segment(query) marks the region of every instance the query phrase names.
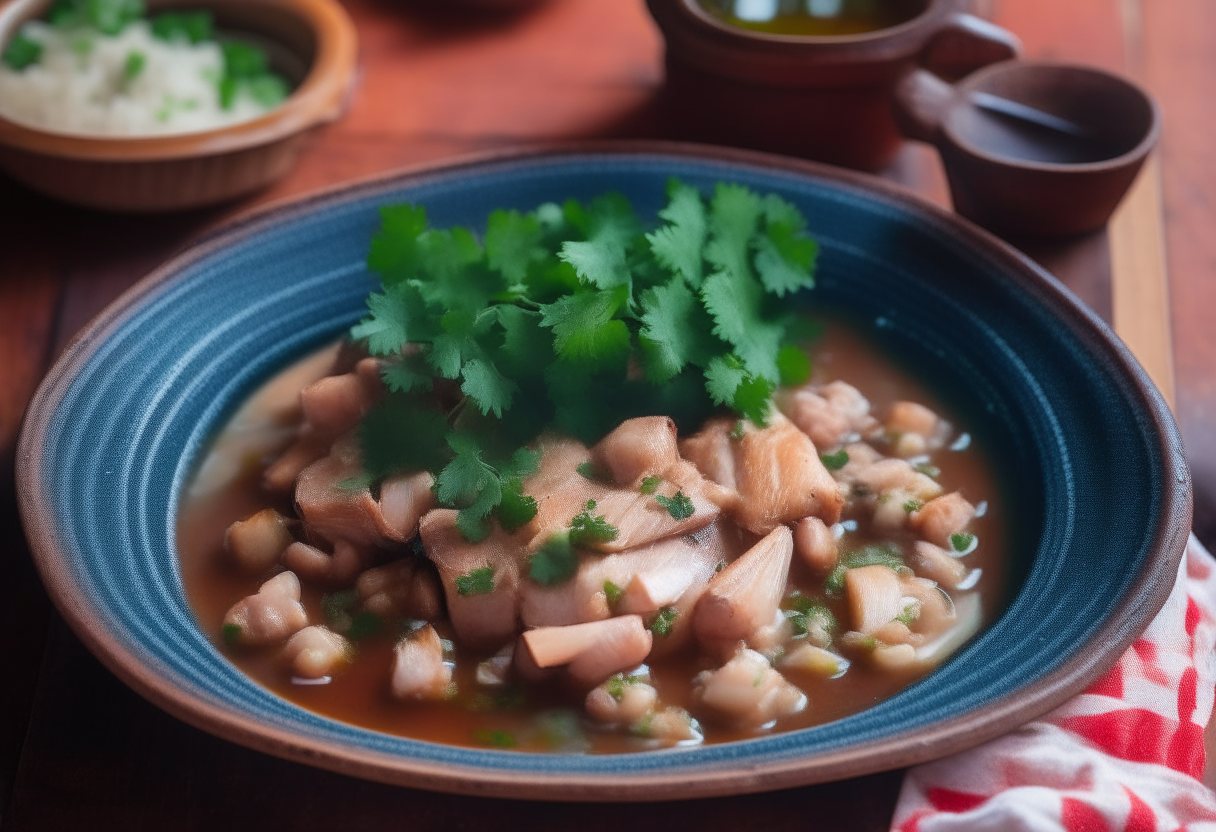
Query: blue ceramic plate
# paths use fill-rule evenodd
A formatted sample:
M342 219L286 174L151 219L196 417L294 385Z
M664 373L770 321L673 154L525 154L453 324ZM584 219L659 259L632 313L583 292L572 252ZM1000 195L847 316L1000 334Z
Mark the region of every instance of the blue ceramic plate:
M276 209L217 234L164 266L105 310L63 354L32 402L20 442L19 484L23 517L45 583L65 618L98 656L133 688L186 721L237 742L292 759L374 779L457 792L557 799L669 799L779 788L898 767L951 753L1006 731L1074 695L1114 662L1162 605L1171 587L1190 524L1190 483L1175 425L1157 391L1113 334L1051 277L984 232L876 180L775 157L673 145L616 146L518 154L395 176ZM183 487L211 437L247 394L283 365L332 339L360 317L373 279L362 266L380 204L405 200L423 203L435 225L483 225L489 211L620 190L645 214L658 210L670 176L707 188L721 179L780 194L803 209L823 248L816 299L873 322L881 342L925 370L957 402L983 415L1021 516L1010 606L997 621L927 679L867 711L818 727L735 743L612 756L561 756L450 747L376 733L325 718L282 700L241 674L203 635L186 601L175 553L174 517Z

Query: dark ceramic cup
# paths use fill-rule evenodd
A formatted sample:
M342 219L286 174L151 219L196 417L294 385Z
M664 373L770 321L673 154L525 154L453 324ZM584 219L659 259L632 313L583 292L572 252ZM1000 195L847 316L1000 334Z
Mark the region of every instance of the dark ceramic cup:
M903 24L862 34L838 36L773 35L730 25L707 12L699 0L647 0L650 11L666 38L666 78L664 110L677 134L685 138L774 151L866 170L876 170L891 161L902 140L891 115L890 100L897 81L911 69L920 65L947 77L960 77L982 66L1018 56L1019 39L1002 28L967 13L971 0L907 0L915 15Z
M1158 140L1161 128L1159 110L1148 94L1130 81L1094 68L1012 60L983 69L954 86L923 70L913 71L900 82L895 95L896 117L907 137L936 145L945 167L956 212L1008 238L1061 238L1098 230L1108 221Z

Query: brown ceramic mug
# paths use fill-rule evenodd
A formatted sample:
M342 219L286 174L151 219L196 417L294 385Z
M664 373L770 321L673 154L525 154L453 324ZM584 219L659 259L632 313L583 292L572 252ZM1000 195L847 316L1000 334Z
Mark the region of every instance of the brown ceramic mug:
M1050 63L1010 61L985 68L954 86L923 70L912 71L897 87L895 98L896 117L907 137L935 144L942 158L956 212L999 234L1013 238L1061 238L1089 232L1104 226L1128 189L1160 136L1160 112L1149 95L1130 81L1098 69Z
M650 11L665 35L667 79L664 110L680 137L780 152L872 171L890 162L902 140L891 115L890 100L897 81L911 69L920 65L946 77L960 77L985 65L1015 57L1021 49L1018 39L1008 31L968 13L971 0L900 0L912 6L911 19L899 25L855 35L827 36L779 35L758 32L724 22L708 12L699 0L647 0Z

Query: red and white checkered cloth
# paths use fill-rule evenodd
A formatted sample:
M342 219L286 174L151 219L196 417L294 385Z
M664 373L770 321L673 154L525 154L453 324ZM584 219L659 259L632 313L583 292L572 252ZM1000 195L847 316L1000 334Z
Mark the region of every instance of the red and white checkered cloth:
M1192 536L1175 586L1162 611L1112 670L1084 692L1052 712L1010 734L969 751L911 769L904 782L892 826L894 832L1060 832L1162 832L1178 830L1216 832L1216 795L1200 782L1205 766L1203 731L1212 715L1216 678L1216 560Z

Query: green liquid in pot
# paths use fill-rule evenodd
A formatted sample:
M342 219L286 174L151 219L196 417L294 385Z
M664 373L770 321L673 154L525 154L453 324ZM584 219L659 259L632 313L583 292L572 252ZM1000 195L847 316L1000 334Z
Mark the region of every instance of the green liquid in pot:
M922 12L926 5L924 0L697 0L706 11L728 24L751 30L773 34L803 36L845 36L877 31L907 22Z

